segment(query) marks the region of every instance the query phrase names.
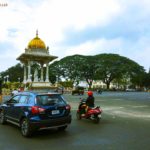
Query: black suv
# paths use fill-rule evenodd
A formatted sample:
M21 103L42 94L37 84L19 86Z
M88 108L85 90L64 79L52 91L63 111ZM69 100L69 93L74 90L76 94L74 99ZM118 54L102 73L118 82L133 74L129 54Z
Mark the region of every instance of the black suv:
M78 86L77 88L76 86L74 90L72 90L72 95L76 94L79 95L84 95L84 87L82 87Z
M25 92L21 92L16 95L12 97L7 101L3 103L0 107L0 123L2 124L6 124L4 123L9 122L19 126L21 130L22 135L26 137L31 136L32 132L37 130L53 128L58 128L58 130L65 130L67 127L71 122L71 115L70 111L71 107L61 95L57 93L43 93Z

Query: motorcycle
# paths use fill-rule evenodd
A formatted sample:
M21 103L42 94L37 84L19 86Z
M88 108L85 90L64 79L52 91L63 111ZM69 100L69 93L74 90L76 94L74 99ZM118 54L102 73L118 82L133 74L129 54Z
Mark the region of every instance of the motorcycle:
M82 99L79 104L78 109L76 113L76 116L78 120L81 120L82 118L86 119L90 119L91 120L95 123L99 123L99 122L101 118L102 108L101 110L100 106L98 106L91 108L89 106L86 112L86 107L87 109L86 101L83 99Z

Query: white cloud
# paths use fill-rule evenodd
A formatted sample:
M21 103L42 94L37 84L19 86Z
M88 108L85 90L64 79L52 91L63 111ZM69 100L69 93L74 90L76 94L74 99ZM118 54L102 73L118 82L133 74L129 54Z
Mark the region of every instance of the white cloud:
M150 56L149 58L150 54L150 48L149 44L150 42L150 38L146 37L141 37L132 45L134 46L130 47L130 52L127 56L139 63L140 63L141 66L144 66L147 71L150 69Z
M30 5L32 2L30 4L26 4L26 1L14 0L15 1L8 0L8 7L0 8L0 16L1 20L0 27L0 42L10 42L14 45L14 49L7 50L7 53L11 55L15 58L22 53L27 46L29 41L34 38L36 29L40 30L39 31L39 37L44 40L46 45L48 45L51 49L51 46L56 45L57 42L62 41L64 37L63 33L66 29L71 27L77 30L81 30L90 26L104 25L111 21L112 17L116 15L120 10L119 3L115 0L75 0L44 0L38 4L37 3ZM16 29L15 33L13 33L13 29ZM58 48L53 48L56 49ZM13 55L12 54L13 51Z
M128 56L139 62L143 62L142 58L144 57L144 63L140 63L147 67L150 63L148 57L149 51L149 47L146 40L141 40L140 44L138 43L133 43L120 37L117 37L113 39L105 39L105 37L101 39L91 40L81 44L70 47L69 46L59 47L56 43L62 42L65 37L64 33L68 28L79 32L90 27L101 27L109 25L119 16L123 17L127 14L129 15L128 9L131 7L138 6L144 10L139 9L140 19L144 16L149 12L149 0L139 1L135 0L131 1L121 0L47 0L39 1L36 3L31 1L27 3L25 0L8 0L8 7L0 8L0 16L1 20L0 25L0 42L9 42L13 45L12 49L6 49L6 55L5 59L13 57L15 62L16 57L23 53L28 44L31 39L35 37L35 33L37 28L39 31L39 37L44 41L46 45L50 47L50 54L58 56L61 58L68 55L77 54L92 55L102 53L117 53L124 56ZM128 49L135 55L133 57L125 51ZM12 66L11 60L7 63L6 70L9 65ZM1 58L3 56L3 51L0 46ZM1 59L0 62L4 66L6 65ZM140 46L141 51L137 51L138 46ZM134 21L131 14L130 19ZM125 30L125 27L123 26L122 30ZM136 19L139 18L137 15ZM143 45L141 42L143 41ZM135 53L132 51L136 51Z
M127 57L136 62L140 65L146 67L144 68L148 71L150 67L150 61L149 57L150 53L150 46L149 48L150 39L148 39L144 37L143 37L138 40L131 46L131 45L130 41L126 41L126 39L119 38L113 39L107 40L109 39L99 39L95 41L89 41L81 44L77 46L69 47L66 50L65 56L76 54L89 55L94 55L102 53L112 53L119 54L119 55Z
M117 52L117 53L119 52L121 47L122 47L122 40L118 38L118 39L109 40L103 39L99 39L95 41L89 41L85 43L83 43L75 47L74 46L72 47L67 48L65 55L67 56L68 55L78 54L89 55L93 55L102 53L106 53L113 52L113 53Z
M114 16L120 11L120 7L116 0L93 0L79 0L45 0L41 5L37 5L37 6L32 5L32 7L23 3L25 1L10 1L8 7L0 13L0 17L2 22L1 24L3 28L0 30L4 32L3 36L7 34L6 33L7 29L12 28L17 28L19 33L21 33L17 35L20 37L25 36L24 38L29 37L33 37L33 33L34 33L36 29L39 29L40 35L46 39L55 40L57 41L62 40L63 36L63 30L70 26L78 30L84 29L88 26L94 26L100 24L105 24L111 20L113 15ZM5 40L9 38L10 37L5 37Z

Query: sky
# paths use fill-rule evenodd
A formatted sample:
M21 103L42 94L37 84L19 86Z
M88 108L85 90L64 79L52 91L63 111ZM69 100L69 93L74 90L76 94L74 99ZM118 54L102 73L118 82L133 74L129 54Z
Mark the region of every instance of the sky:
M38 30L38 35L45 43L49 48L50 55L58 56L58 60L64 57L75 54L90 55L94 55L104 53L111 53L126 57L134 61L148 71L150 67L150 18L149 20L150 12L150 0L79 0L0 0L0 72L4 71L20 62L15 59L25 51L25 49L30 41L36 36L36 30ZM7 6L2 6L3 4L7 4Z

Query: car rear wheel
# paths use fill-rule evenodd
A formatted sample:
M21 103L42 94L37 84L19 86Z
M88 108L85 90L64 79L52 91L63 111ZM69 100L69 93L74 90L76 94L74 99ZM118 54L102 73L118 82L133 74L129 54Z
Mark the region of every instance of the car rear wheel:
M0 124L5 124L6 122L5 116L3 110L1 110L0 113Z
M24 118L21 122L21 132L23 136L27 137L31 136L31 131L29 123L27 119L28 118Z

